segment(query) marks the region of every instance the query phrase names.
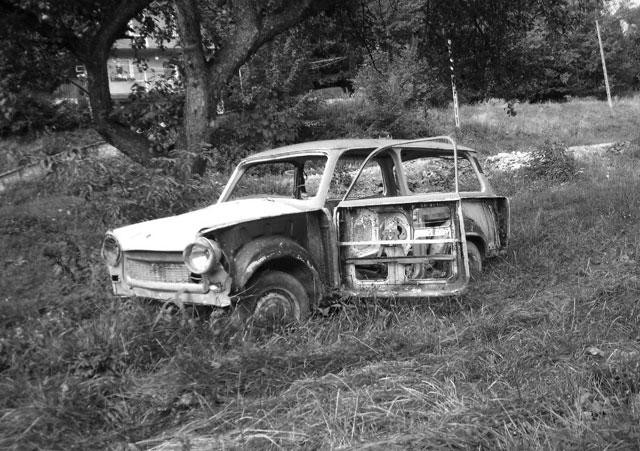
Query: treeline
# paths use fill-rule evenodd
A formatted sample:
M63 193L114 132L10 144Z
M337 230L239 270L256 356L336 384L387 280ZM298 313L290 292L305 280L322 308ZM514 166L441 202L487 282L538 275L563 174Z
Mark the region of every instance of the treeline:
M451 40L454 72L458 82L458 90L465 101L477 101L495 97L534 101L560 98L564 96L603 95L604 88L595 21L600 23L613 93L622 94L640 88L640 8L631 4L598 0L451 0L446 2L433 0L361 1L358 9L350 12L346 21L340 17L341 42L336 42L332 23L324 27L329 32L320 41L318 47L323 50L328 42L333 44L330 52L320 56L350 56L352 60L346 78L354 78L364 68L399 72L398 76L410 76L424 100L435 102L443 100L435 90L449 91L450 66L447 41Z
M52 92L60 84L75 78L74 66L83 65L87 71L87 93L93 127L108 141L140 163L147 164L155 157L177 155L183 171L202 174L211 157L247 148L280 144L314 136L300 131L318 109L318 100L308 93L315 88L338 86L364 99L372 109L360 117L359 133L372 134L380 131L376 124L386 120L391 125L407 109L426 109L450 102L450 77L454 74L462 102L496 98L536 101L605 93L595 25L597 19L602 27L605 52L614 94L623 94L640 88L640 9L623 2L621 6L611 0L386 0L185 0L163 1L141 0L0 0L0 133L15 133L47 125L60 111L41 104L40 93ZM124 37L133 37L134 46L141 49L147 37L164 44L177 34L184 52L178 62L182 84L165 84L133 93L128 105L114 106L108 89L107 60L114 41ZM69 110L60 118L69 124L87 119L81 112L69 121Z

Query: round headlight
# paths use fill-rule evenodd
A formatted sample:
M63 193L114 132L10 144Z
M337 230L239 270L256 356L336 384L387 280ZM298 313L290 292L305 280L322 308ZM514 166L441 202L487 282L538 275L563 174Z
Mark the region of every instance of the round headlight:
M221 255L221 250L218 244L200 236L195 242L188 245L183 252L183 256L185 264L192 273L199 274L203 274L211 270L214 265L220 261Z
M121 249L119 244L116 238L112 235L108 234L105 238L102 247L101 255L108 265L112 266L116 266L120 262L121 254Z

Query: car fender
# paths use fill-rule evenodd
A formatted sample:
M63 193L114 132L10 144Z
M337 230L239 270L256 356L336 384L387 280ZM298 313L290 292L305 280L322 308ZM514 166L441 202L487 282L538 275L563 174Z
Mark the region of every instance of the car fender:
M483 254L486 249L487 245L487 237L482 228L471 218L465 217L464 220L465 236L468 241L473 241L479 244L480 250Z
M251 279L253 275L266 265L277 260L286 259L295 261L298 267L311 272L314 284L319 287L320 281L319 273L316 268L311 255L304 247L289 238L281 236L271 236L256 239L244 245L238 252L233 260L233 281L232 288L235 292L242 290Z
M477 244L481 245L481 251L486 257L490 257L494 256L498 249L500 241L497 220L493 203L494 199L463 199L463 209L465 232L467 239L471 238Z

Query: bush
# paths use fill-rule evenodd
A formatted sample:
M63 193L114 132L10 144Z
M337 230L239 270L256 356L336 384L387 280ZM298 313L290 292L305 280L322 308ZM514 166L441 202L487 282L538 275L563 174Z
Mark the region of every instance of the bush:
M577 173L576 163L574 159L565 153L566 146L561 143L553 141L546 141L543 145L533 150L530 164L525 171L529 177L551 181L560 182L565 182L574 178Z
M312 120L307 120L300 136L305 140L348 138L369 138L387 137L407 139L429 136L433 132L426 113L423 109L417 108L404 110L393 116L386 116L381 114L378 107L369 103L361 97L355 97L339 103L319 105L315 112Z
M182 128L184 103L185 99L183 86L171 78L159 78L148 90L141 86L134 85L132 92L128 99L115 108L112 114L117 121L123 124L129 124L132 130L143 133L150 142L152 150L158 155L166 156L176 145L179 139Z
M90 123L90 114L88 110L70 102L64 102L54 105L47 96L29 92L14 93L10 92L1 92L0 97L0 136L19 135L41 131L57 131L74 129Z
M329 139L339 137L379 137L412 138L428 135L432 132L427 121L427 107L446 103L446 88L437 81L433 72L424 68L428 66L425 61L418 59L412 49L403 49L394 59L384 52L375 52L370 60L362 65L354 80L356 92L352 98L344 101L324 105L318 108L314 128L307 131L306 136L316 139Z
M200 206L210 205L216 201L223 186L223 180L218 181L215 176L182 180L171 174L173 171L160 168L150 169L133 163L127 159L119 160L110 160L105 163L88 159L72 161L58 166L53 173L43 181L42 191L84 198L87 202L85 214L97 218L104 228L183 213Z
M625 153L631 158L633 158L640 159L640 136L639 136L634 139L630 141L627 149L625 149Z
M395 57L382 52L374 53L371 59L363 64L359 70L354 80L354 87L361 92L365 99L388 114L397 114L403 110L418 107L442 106L448 104L448 88L437 79L436 71L430 69L426 60L418 58L414 49L409 48L401 50Z
M215 171L228 172L233 169L238 161L254 152L302 141L308 118L313 116L317 110L317 99L308 94L295 97L290 97L285 101L262 102L248 106L241 110L229 112L217 119L216 127L211 132L211 148L205 154L210 160Z

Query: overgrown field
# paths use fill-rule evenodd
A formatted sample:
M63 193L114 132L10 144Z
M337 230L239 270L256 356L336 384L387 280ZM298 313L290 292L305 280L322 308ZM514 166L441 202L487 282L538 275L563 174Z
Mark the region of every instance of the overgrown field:
M43 180L0 195L0 449L257 449L301 448L404 449L440 448L527 449L638 449L640 443L640 143L637 128L638 100L609 117L605 103L587 102L583 108L603 114L585 114L576 102L563 105L524 106L517 117L507 117L500 104L464 108L463 114L485 115L463 129L464 144L493 143L489 153L541 146L548 138L577 143L632 140L624 149L565 169L492 175L496 188L512 198L512 240L508 255L488 265L482 278L459 298L413 302L367 302L337 298L331 308L317 312L306 324L270 333L218 329L219 322L189 310L171 314L156 304L113 298L98 254L103 230L118 224L175 212L210 202L219 190L219 180L199 180L180 187L159 175L112 162L75 162ZM442 112L431 114L434 131L447 130ZM604 122L612 127L599 133Z
M569 146L633 140L638 137L638 118L640 114L640 95L633 98L615 99L612 111L606 102L583 99L576 99L563 103L541 103L537 104L519 103L511 106L511 114L507 114L509 108L503 101L495 100L484 103L461 107L461 135L467 145L475 146L489 152L512 150L520 150L524 147L539 145L549 139L560 141ZM450 123L454 113L450 110L434 110L432 119L438 124ZM453 128L439 126L436 131L450 133L454 133Z

